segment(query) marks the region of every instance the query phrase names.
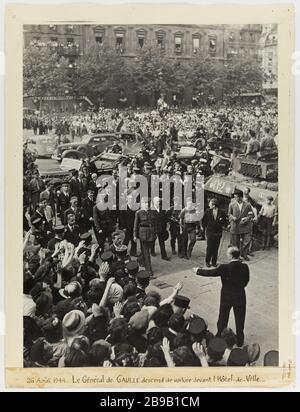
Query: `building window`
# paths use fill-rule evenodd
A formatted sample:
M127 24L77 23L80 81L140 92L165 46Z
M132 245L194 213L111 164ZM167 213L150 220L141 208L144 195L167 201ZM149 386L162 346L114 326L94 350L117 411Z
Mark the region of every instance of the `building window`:
M240 41L244 41L245 39L245 33L244 32L240 32Z
M165 37L166 37L164 32L158 32L157 34L156 32L157 44L158 48L164 50L165 48Z
M182 53L182 37L180 36L175 36L175 53Z
M67 32L69 33L73 33L74 31L74 26L72 25L67 25Z
M143 31L138 31L137 34L137 44L138 48L143 48L145 44L145 32Z
M55 32L57 31L57 26L55 25L49 25L49 29L52 31L56 31Z
M124 51L124 33L116 33L116 49L119 53L123 53Z
M216 54L216 38L210 37L209 40L209 53L211 56L215 56Z
M255 42L255 38L254 33L250 33L250 40L251 42Z
M102 35L97 34L95 38L96 43L102 45L103 44L103 40Z
M200 47L200 37L193 36L192 43L193 49L193 53L197 53L199 51Z

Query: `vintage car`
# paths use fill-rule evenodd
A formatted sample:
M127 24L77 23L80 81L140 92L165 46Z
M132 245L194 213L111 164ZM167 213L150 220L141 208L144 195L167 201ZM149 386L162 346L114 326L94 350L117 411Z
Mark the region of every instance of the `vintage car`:
M52 155L55 150L56 144L56 136L54 135L36 135L27 139L27 150L31 152L35 157L36 158L51 158Z
M119 140L118 136L113 133L96 133L98 134L85 135L80 142L75 142L62 144L58 146L56 150L52 156L52 159L60 161L64 158L78 159L92 158L90 157L96 156L101 153L114 143L114 141Z

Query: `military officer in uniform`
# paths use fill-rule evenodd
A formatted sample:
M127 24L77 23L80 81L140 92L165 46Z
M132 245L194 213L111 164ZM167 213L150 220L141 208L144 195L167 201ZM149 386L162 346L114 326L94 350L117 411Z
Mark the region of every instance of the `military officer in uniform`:
M144 196L141 200L141 209L137 211L135 215L134 228L134 241L140 240L140 242L142 257L145 269L153 277L153 273L151 265L151 260L150 253L151 247L156 238L157 229L156 226L156 219L153 211L149 207L149 199Z

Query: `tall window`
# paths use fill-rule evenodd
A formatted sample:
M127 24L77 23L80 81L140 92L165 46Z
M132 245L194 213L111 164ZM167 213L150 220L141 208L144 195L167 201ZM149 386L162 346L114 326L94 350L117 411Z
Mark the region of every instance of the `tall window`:
M67 25L67 32L69 33L73 33L74 31L74 26L72 25Z
M55 25L49 25L49 29L54 32L58 31L57 30L57 26Z
M193 53L197 53L199 51L200 47L200 37L193 36L192 42L193 52Z
M102 36L103 35L97 34L95 38L96 43L102 45L103 44L103 40Z
M211 56L215 56L216 54L216 38L214 37L209 37L209 53Z
M229 41L232 42L236 39L235 38L234 32L231 32L229 35Z
M123 53L124 51L124 33L119 33L121 32L117 33L116 34L116 48L118 52Z
M145 34L143 33L138 33L137 36L137 42L139 47L142 48L144 47L145 41Z
M175 36L175 52L178 53L182 53L182 36Z
M161 31L156 33L157 43L158 48L163 49L165 49L165 37L166 37L164 32Z
M255 41L255 38L254 33L250 32L249 36L250 34L250 41L253 42Z

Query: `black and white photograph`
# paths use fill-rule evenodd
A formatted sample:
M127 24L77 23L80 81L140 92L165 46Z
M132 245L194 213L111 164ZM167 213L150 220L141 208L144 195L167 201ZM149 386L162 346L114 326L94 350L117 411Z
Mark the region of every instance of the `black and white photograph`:
M177 367L278 366L279 353L278 300L278 145L277 24L264 24L259 24L167 24L36 24L23 26L23 361L24 368L105 367Z

